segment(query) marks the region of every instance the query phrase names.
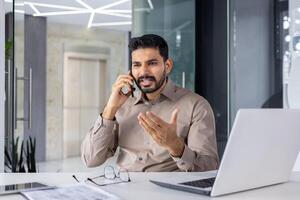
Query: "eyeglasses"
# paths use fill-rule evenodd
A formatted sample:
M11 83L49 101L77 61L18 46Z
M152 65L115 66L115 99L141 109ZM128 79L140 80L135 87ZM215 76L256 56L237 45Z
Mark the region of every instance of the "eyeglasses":
M124 182L131 182L130 176L129 175L128 170L122 168L116 172L112 166L106 166L104 169L104 174L99 176L88 178L85 181L84 179L85 183L87 181L91 182L96 185L99 186L103 186L107 185L116 184ZM115 182L100 184L96 182L97 181L95 180L100 178L104 178L108 180L113 180L118 179L121 181ZM74 175L71 176L78 182L80 182L78 178Z

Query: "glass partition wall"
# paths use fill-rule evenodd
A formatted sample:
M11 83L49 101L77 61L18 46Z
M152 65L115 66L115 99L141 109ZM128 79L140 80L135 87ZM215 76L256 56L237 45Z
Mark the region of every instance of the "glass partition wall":
M14 4L12 0L12 3L8 4L4 4L6 3L2 1L5 12L4 18L5 26L5 68L4 72L5 74L4 78L5 88L5 103L4 120L5 118L4 125L4 131L3 138L4 140L3 145L7 146L6 145L7 143L12 141L13 135L14 126L13 121L14 123L14 118L12 115L12 109L14 109L13 94L14 94L13 87L14 70L13 66L14 58L13 60L14 54L14 39L13 35L14 29ZM2 153L4 158L3 160L5 160L5 147L3 147L3 152L0 153ZM3 162L2 166L4 166L2 170L5 170L5 165Z
M289 7L288 11L284 17L283 22L285 26L286 33L284 42L286 43L284 52L283 57L283 64L284 68L283 69L284 93L284 106L287 108L300 108L300 67L299 69L300 63L300 6L300 2L296 0L289 0Z
M300 2L296 0L289 0L288 9L288 19L285 14L284 19L285 28L287 33L285 37L285 43L289 43L285 49L286 50L283 56L282 63L283 67L284 99L284 108L290 108L299 109L300 107L300 47ZM294 166L294 171L300 171L300 154L298 154L298 158Z
M150 1L146 0L133 0L133 24L132 35L133 37L140 36L144 34L157 34L163 37L168 42L170 59L171 57L174 62L174 67L170 77L176 84L194 91L195 80L195 0L187 0L183 1L181 0L154 0Z
M255 0L251 1L241 0L230 0L229 19L229 30L230 34L229 41L230 54L229 55L229 78L230 82L229 87L230 127L235 117L236 113L239 108L281 108L290 109L300 108L300 70L299 66L300 40L300 2L297 0ZM293 170L300 170L300 157L299 155Z
M227 5L226 1L221 2L208 0L201 1L189 0L133 0L133 20L132 35L135 36L152 33L157 34L165 38L169 45L170 56L174 62L174 67L170 77L175 84L188 89L201 95L207 99L211 105L215 115L218 147L219 153L221 158L227 139L227 89L226 85L227 81L227 46Z
M45 160L45 113L46 107L41 102L45 96L45 87L42 86L46 83L45 73L39 73L39 70L45 68L41 63L30 63L30 59L38 61L46 57L40 54L46 50L39 46L35 46L35 50L41 53L36 53L30 57L35 52L32 52L32 46L41 43L45 43L45 38L36 37L35 30L42 31L37 27L33 27L28 24L28 16L26 13L26 2L19 0L10 1L8 0L4 2L6 8L12 8L12 10L6 12L5 19L5 29L6 47L9 48L6 58L6 65L5 88L6 93L5 110L5 172L37 172L38 168L37 163L41 161ZM29 41L29 38L34 38L34 41ZM37 81L38 77L44 81ZM32 70L34 66L37 70ZM30 34L28 30L32 31Z
M108 98L111 86L119 74L126 73L128 66L128 57L126 53L129 33L131 29L131 1L123 1L117 4L113 1L87 1L83 4L78 1L63 1L59 2L35 0L29 2L17 0L5 0L6 16L6 46L10 48L6 61L5 89L6 93L5 110L5 172L42 172L53 171L57 172L80 171L88 170L80 159L80 145L85 135L93 124Z
M20 157L19 153L21 149L21 141L23 141L23 130L25 118L24 116L23 105L24 95L23 90L25 81L23 72L24 70L24 55L23 51L24 41L24 1L20 0L16 0L12 1L5 1L5 45L6 49L5 62L5 133L5 166L4 170L7 172L13 172L24 171L24 165L17 165Z
M283 97L282 92L283 88L282 79L282 53L286 47L284 39L285 29L283 28L284 16L284 4L288 1L258 0L249 1L243 0L229 0L229 7L229 83L228 87L229 95L229 127L231 127L238 109L243 108L283 108Z

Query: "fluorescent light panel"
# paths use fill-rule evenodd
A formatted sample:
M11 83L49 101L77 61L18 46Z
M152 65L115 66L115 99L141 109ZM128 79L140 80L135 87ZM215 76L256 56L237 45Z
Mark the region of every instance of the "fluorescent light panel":
M95 10L93 8L81 0L76 0L76 2L77 2L86 8L90 10Z
M115 2L98 8L96 9L98 10L102 10L113 7L115 6L129 1L130 0L122 0Z
M131 18L131 15L122 14L110 12L108 12L104 10L96 10L95 13L102 14L104 14L114 16L127 18Z
M130 25L132 21L118 22L97 23L93 23L94 17L95 19L95 14L101 14L119 17L127 18L131 18L131 15L129 15L133 12L130 10L121 10L107 9L129 1L131 0L121 0L95 9L90 6L82 0L75 0L76 2L82 6L84 6L82 8L62 5L43 3L27 1L24 1L24 3L14 4L17 6L21 6L28 5L34 12L33 16L58 16L62 15L83 14L90 14L90 17L88 23L88 28L95 26L109 26L126 25ZM46 12L42 12L37 8L39 7L50 8L54 8L63 10L64 11ZM148 2L150 9L153 9L153 6L151 0L148 0ZM18 13L25 13L24 10L14 10ZM14 1L10 0L5 0L5 2L11 3Z
M38 13L34 13L33 16L54 16L65 15L80 14L88 13L90 12L86 10L83 10L79 11L68 11L54 12Z
M129 14L133 12L130 10L106 10L104 11L115 13L129 13Z
M154 8L153 4L151 0L146 1L148 2L149 8L135 8L134 11L139 12L143 12L144 11L149 12L154 9Z
M153 4L151 0L148 0L148 3L151 10L153 10L154 9Z
M24 14L25 13L24 10L17 10L16 8L15 13L20 13Z
M28 4L35 13L40 14L39 10L33 5L33 4L29 3Z
M88 28L89 28L93 25L92 24L94 17L95 13L93 13L95 12L91 13L88 24Z
M126 25L130 25L133 23L130 21L127 21L123 22L115 22L101 23L95 23L94 22L93 27L98 26L113 26Z
M24 6L24 3L16 3L15 1L15 6ZM9 3L13 3L13 0L5 0L5 2Z
M83 8L75 7L66 6L54 4L39 3L35 2L25 1L24 4L26 5L31 4L38 7L54 8L55 8L67 10L84 10Z

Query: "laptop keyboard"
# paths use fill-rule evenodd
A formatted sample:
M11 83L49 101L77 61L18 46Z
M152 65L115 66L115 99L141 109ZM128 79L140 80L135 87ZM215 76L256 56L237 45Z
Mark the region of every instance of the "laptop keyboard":
M190 186L195 187L203 188L212 187L214 183L215 179L216 178L210 178L208 179L204 179L192 181L180 183L179 184Z

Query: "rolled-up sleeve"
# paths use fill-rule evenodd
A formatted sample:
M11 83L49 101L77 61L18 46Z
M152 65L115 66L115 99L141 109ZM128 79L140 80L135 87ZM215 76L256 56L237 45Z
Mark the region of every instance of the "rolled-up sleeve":
M215 124L214 115L209 103L205 100L196 103L193 111L192 120L187 140L187 144L185 145L183 153L180 158L173 158L176 162L179 169L183 171L206 171L218 169L219 161L217 150L217 147L215 131Z
M116 120L107 120L103 118L100 113L93 127L89 130L84 139L81 145L81 156L83 161L87 167L95 167L100 165L104 163L109 157L113 156L115 152L117 147L118 133L118 125Z

